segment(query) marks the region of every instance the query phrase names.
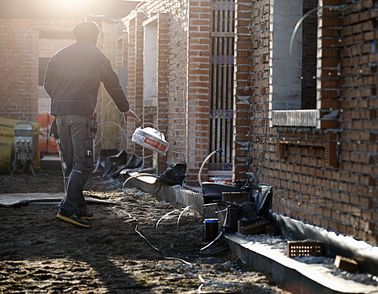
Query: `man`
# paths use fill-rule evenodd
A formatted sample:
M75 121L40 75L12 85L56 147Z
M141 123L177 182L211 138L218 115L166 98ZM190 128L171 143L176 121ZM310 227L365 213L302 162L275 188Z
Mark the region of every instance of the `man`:
M117 76L113 70L109 61L99 50L96 46L100 28L93 22L82 22L74 28L73 34L77 42L57 52L50 60L47 66L45 78L44 87L51 98L51 114L56 117L57 130L64 162L66 166L65 173L65 195L60 204L57 218L83 228L90 228L91 224L88 220L93 218L93 214L89 212L82 192L87 179L93 168L92 150L93 146L93 131L91 122L96 104L100 81L104 84L105 88L114 101L119 110L129 116L139 120L135 112L129 109L129 104L121 87Z

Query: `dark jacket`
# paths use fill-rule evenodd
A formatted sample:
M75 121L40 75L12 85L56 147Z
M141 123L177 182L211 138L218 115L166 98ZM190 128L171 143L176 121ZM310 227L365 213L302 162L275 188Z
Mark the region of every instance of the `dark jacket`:
M107 91L114 101L120 111L125 112L129 110L129 104L121 87L117 75L113 70L109 61L103 53L94 45L83 43L75 43L58 51L50 60L47 66L45 77L44 87L52 99L51 104L51 114L55 116L73 114L92 115L96 105L100 82L102 81Z

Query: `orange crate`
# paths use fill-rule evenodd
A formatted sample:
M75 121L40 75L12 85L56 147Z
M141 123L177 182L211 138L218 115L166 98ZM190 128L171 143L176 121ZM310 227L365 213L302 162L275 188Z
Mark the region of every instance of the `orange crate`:
M308 240L304 240L302 241L288 241L287 253L289 257L304 256L323 256L323 243L319 241Z

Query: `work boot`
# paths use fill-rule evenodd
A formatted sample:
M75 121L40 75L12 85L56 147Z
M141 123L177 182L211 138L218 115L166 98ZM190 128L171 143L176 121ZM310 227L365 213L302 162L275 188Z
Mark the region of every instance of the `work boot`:
M94 219L94 215L93 213L89 211L88 206L85 199L83 192L81 192L81 205L79 205L79 216L84 219L89 220L90 220Z
M80 217L78 214L74 213L65 212L64 210L59 210L58 214L55 217L61 220L72 224L82 228L91 228L91 223L86 220Z
M91 212L87 210L83 211L80 211L79 213L79 217L83 219L84 220L90 220L94 219L94 214Z
M78 212L79 216L81 211L86 211L86 207L87 205L84 199L82 194L83 190L86 180L85 174L81 172L76 170L72 170L67 185L67 190L65 195L60 204L60 211L73 211Z

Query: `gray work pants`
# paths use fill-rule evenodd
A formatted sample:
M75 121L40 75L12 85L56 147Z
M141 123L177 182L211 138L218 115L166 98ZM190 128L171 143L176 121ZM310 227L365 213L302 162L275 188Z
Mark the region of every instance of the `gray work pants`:
M86 116L80 115L65 115L63 116L57 116L56 120L58 133L60 140L60 147L63 155L63 159L67 166L65 178L66 193L59 206L59 210L64 210L65 212L81 214L87 212L87 205L83 196L83 189L87 179L93 169L93 158L92 153L93 145L93 141L90 135L89 128L90 119Z

